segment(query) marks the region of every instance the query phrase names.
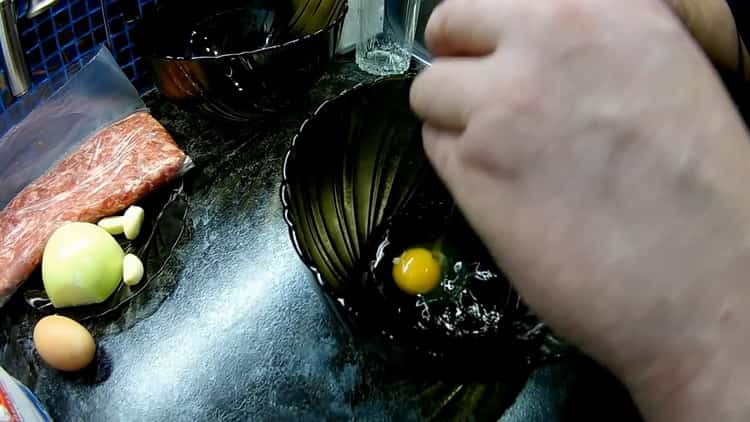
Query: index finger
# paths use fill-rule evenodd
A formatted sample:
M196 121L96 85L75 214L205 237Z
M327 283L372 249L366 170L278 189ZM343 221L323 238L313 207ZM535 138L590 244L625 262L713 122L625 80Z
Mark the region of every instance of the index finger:
M494 52L500 40L500 30L502 17L497 14L497 3L503 0L446 0L434 10L428 22L425 32L425 39L427 46L435 56L482 56Z
M435 126L459 131L464 129L469 122L473 113L481 101L485 89L483 85L475 82L481 79L486 71L481 60L464 58L441 58L434 60L433 65L425 69L417 76L412 84L410 92L410 102L413 110L423 120Z

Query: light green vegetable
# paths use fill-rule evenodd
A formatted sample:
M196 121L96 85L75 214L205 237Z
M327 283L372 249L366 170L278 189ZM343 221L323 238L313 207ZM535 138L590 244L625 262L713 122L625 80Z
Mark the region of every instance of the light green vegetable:
M44 286L48 296L56 308L93 304L102 302L114 292L122 277L124 252L115 239L101 227L87 223L69 223L55 231L49 240L45 248L42 261L42 273Z
M125 236L128 240L132 240L136 238L140 232L145 215L143 208L136 206L130 206L125 212L123 216L123 227Z
M124 258L123 263L123 282L129 286L133 286L138 284L141 280L144 274L144 267L142 261L135 255L131 254L127 254Z
M101 227L109 233L113 235L118 235L124 233L124 217L120 216L113 217L109 217L101 219L97 224L100 228Z

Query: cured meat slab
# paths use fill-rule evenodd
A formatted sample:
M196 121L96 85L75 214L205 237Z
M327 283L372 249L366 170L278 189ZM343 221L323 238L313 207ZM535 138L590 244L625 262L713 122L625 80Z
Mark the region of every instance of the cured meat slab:
M97 222L100 218L118 213L179 175L187 158L165 129L146 112L139 112L96 134L86 141L75 151L25 188L0 212L0 307L40 263L46 242L55 230L67 222Z

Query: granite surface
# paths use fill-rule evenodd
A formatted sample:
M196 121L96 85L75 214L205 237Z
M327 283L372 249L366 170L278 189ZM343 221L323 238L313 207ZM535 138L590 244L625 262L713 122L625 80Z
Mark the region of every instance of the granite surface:
M517 421L576 420L630 420L634 417L627 397L610 377L582 358L541 368L507 388L509 411L481 411L480 386L467 387L411 378L362 353L341 329L316 292L308 272L294 253L281 212L279 189L283 155L300 123L321 101L366 78L349 62L335 63L306 100L294 110L245 125L222 123L182 111L153 94L146 99L152 111L193 159L198 168L184 179L190 205L188 233L182 238L168 264L142 294L119 311L86 324L99 342L97 365L79 374L62 374L45 367L34 353L30 337L34 322L40 317L18 297L0 311L0 364L33 390L56 420L69 421L401 420L458 419ZM609 390L605 400L590 392Z

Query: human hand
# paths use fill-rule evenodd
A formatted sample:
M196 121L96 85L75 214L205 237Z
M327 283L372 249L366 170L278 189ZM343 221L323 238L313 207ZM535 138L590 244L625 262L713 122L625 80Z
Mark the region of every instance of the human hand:
M664 4L657 0L554 0L539 2L520 0L448 0L435 10L426 30L427 45L438 58L414 82L411 99L415 111L425 120L424 139L427 154L470 222L530 306L556 330L609 367L626 382L645 416L658 420L749 420L750 376L748 330L750 326L750 195L745 185L750 178L750 148L745 127L704 55Z

